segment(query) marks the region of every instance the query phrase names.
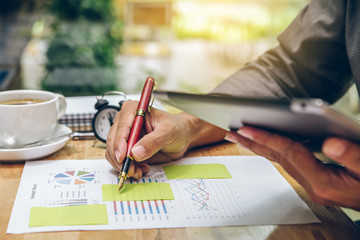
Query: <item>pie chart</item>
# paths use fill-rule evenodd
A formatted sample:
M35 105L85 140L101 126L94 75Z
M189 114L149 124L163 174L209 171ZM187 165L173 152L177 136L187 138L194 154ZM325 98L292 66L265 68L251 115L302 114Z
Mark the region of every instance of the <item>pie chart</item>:
M53 180L60 184L65 184L69 185L71 184L75 185L84 184L90 182L95 179L95 174L85 171L67 171L55 175Z

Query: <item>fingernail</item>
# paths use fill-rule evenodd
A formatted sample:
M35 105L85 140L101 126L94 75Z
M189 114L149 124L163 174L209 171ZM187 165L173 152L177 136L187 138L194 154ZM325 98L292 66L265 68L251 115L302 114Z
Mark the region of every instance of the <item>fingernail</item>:
M132 155L138 160L143 160L144 156L145 158L146 152L146 151L144 147L140 145L133 147L132 150Z
M324 148L323 150L326 155L328 155L328 157L337 158L342 156L345 152L347 148L347 144L340 140L336 139L330 139L324 144Z
M232 134L234 133L228 132L227 132L224 138L226 140L230 142L236 143L237 142L236 137Z
M250 132L246 129L241 128L241 129L238 130L237 133L242 136L248 139L253 140L253 136L252 136L251 132Z
M141 174L137 173L138 174L134 174L133 177L134 178L138 180L140 177L141 179Z
M117 162L121 163L120 162L120 156L121 156L120 152L116 150L115 153L115 155Z
M233 132L227 132L225 138L225 140L227 140L233 143L235 143L239 146L243 148L249 148L247 147L243 144L244 142L242 141L244 141L240 136L239 137L237 133Z

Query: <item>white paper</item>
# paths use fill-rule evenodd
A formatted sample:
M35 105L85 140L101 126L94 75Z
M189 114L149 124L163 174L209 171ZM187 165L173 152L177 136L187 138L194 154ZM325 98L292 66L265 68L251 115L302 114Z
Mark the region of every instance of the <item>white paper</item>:
M194 227L257 225L300 224L320 222L313 213L271 163L262 157L254 156L218 156L214 157L203 157L185 158L168 164L192 164L223 163L232 175L232 179L193 179L167 180L166 176L161 165L152 166L150 173L142 178L138 182L169 182L176 200L106 202L109 225L101 225L28 227L31 207L37 206L48 207L69 205L80 202L84 204L103 204L101 184L117 184L118 175L106 160L68 160L46 161L32 161L26 162L7 231L14 234L36 232L75 230L98 230L154 228ZM69 178L67 182L61 182L54 176L67 171L85 171L92 175L93 179L83 184L74 184L74 179Z
M96 113L95 105L97 101L97 100L96 96L78 96L76 97L66 97L67 106L65 114L69 114ZM107 95L103 98L109 102L109 105L119 106L119 101L124 100L123 96L119 95ZM126 100L139 100L140 98L140 94L127 94L126 96ZM160 102L155 99L153 105L154 107L159 109L164 110L164 108Z

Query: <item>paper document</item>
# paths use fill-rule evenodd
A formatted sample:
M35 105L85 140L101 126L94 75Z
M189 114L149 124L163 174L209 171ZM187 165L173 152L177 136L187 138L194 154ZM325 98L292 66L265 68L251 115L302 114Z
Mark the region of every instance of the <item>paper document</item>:
M148 183L126 184L120 192L118 184L112 184L102 185L102 191L103 201L123 201L156 200L174 200L174 196L172 192L171 187L169 183L158 183Z
M129 191L139 197L137 201L129 200L120 200L113 188L118 182L118 175L106 160L69 160L47 161L30 161L26 162L18 191L8 226L7 232L13 234L50 231L130 229L153 228L196 227L250 225L299 224L319 222L313 213L271 163L262 157L252 156L219 156L215 157L202 157L186 158L163 165L152 165L150 173L137 181L127 179L126 184ZM167 179L164 168L171 171L175 168L164 166L179 165L189 165L184 168L196 175L202 165L205 172L214 170L206 168L215 166L220 163L219 168L225 174L215 179L191 178ZM157 188L151 195L139 189L145 184L135 185L140 183L165 183L160 185L148 184L149 189ZM139 196L135 192L141 192Z
M230 178L232 177L226 168L225 165L221 164L192 164L190 165L172 165L164 166L163 168L165 172L167 179L209 179L226 178Z

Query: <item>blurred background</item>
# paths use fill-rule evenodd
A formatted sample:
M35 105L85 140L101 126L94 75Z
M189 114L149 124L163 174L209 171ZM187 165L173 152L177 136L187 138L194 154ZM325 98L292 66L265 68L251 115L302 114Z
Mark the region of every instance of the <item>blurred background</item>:
M232 1L178 0L169 1L153 0L146 1L134 0L41 0L13 0L0 2L0 77L0 87L5 88L40 88L60 92L66 96L83 95L98 95L108 90L118 90L130 93L139 92L146 77L151 74L159 83L159 87L163 89L199 92L207 92L250 60L254 60L259 55L276 44L276 37L294 18L300 10L309 0L244 0Z

